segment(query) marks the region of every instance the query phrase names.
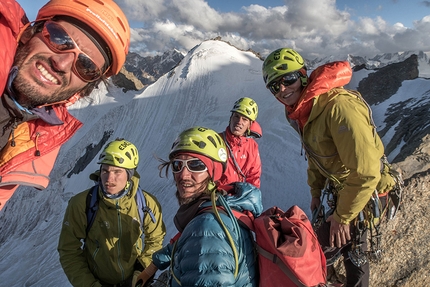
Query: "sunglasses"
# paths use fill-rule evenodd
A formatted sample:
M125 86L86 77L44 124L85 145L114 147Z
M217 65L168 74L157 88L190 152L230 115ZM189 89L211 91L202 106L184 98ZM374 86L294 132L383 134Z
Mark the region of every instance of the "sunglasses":
M51 21L45 21L42 31L42 39L45 44L54 52L59 53L67 53L74 52L75 54L74 65L73 63L72 71L82 80L86 82L92 82L100 79L103 73L96 63L86 54L81 51L76 43L59 23Z
M293 72L295 73L290 73L283 76L281 78L270 83L267 87L273 95L276 95L280 90L280 85L282 85L285 87L289 86L293 84L298 80L300 76L298 72Z
M183 169L185 166L191 172L198 173L202 172L207 171L207 168L205 164L200 160L196 158L195 158L185 160L177 159L173 160L171 164L173 173L180 173Z

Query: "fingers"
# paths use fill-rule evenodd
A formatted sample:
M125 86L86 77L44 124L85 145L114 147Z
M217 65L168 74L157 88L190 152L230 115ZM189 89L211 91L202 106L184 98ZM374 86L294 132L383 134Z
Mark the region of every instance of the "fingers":
M339 248L346 244L350 240L351 240L349 224L341 224L334 220L333 216L329 216L326 222L330 222L330 247L334 247L335 246Z

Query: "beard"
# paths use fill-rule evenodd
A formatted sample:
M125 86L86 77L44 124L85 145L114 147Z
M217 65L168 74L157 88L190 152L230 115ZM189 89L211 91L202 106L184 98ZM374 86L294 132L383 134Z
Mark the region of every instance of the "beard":
M200 188L198 188L193 196L185 197L181 197L179 191L175 191L177 192L175 194L178 201L179 206L187 204L197 199L202 196L202 195L207 193L207 189L209 181L209 177L202 182L199 184L201 184Z
M17 102L23 106L28 108L52 104L67 100L82 89L71 90L67 89L69 84L67 79L65 76L58 72L58 74L61 78L62 86L56 90L43 94L39 91L38 87L43 85L43 83L36 79L33 83L24 78L23 71L37 60L45 62L52 67L51 63L44 57L35 55L26 61L29 54L30 48L24 45L17 48L14 65L18 67L18 71L17 75L13 81L12 84Z
M195 195L190 197L184 198L181 197L179 192L177 190L175 195L178 201L178 204L181 206L189 203L193 201L202 196L202 193L199 193Z

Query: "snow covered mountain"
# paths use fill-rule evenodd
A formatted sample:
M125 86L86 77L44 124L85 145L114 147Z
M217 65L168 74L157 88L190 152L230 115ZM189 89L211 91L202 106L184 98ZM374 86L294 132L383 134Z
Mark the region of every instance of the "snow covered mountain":
M344 60L349 61L353 68L359 67L363 67L369 70L377 70L380 68L396 63L402 62L406 60L413 55L416 56L420 67L419 76L425 78L430 78L430 52L416 51L405 51L407 52L387 53L377 55L371 58L348 54L349 55L340 55L325 57L326 58L307 59L308 66L312 69L326 63L334 61Z
M130 53L127 55L126 62L123 67L128 71L134 74L145 86L154 83L156 80L169 71L178 63L184 58L183 54L176 50L171 50L173 51L166 52L161 55L143 57L135 53Z
M141 187L156 196L162 205L164 218L167 228L166 242L176 233L172 220L177 207L173 177L163 178L158 177L158 162L155 157L167 158L171 146L175 138L183 129L197 125L206 126L222 132L227 126L232 106L236 99L244 96L251 97L258 103L260 112L257 120L263 128L263 137L258 140L263 168L261 186L264 208L276 205L286 210L295 203L309 213L310 196L306 182L306 162L303 156L298 136L285 120L283 106L265 89L261 74L262 60L250 51L242 51L224 42L211 40L203 42L191 50L176 67L143 90L123 93L121 89L114 86L94 91L90 98L83 99L71 107L71 113L85 124L71 140L63 146L51 176L51 182L47 190L39 191L21 186L0 213L0 286L70 286L60 266L56 249L64 211L71 196L90 187L93 183L87 176L99 167L96 163L99 152L107 142L121 136L136 144L140 153L140 161L138 171L141 176ZM423 78L402 80L402 84L387 97L377 101L372 106L375 122L380 129L385 131L382 137L385 144L390 146L388 156L391 161L403 152L402 148L409 143L411 130L403 129L403 135L395 132L403 124L402 120L420 107L427 106L427 113L421 113L421 118L415 120L422 136L430 134L430 121L428 113L430 102L430 81ZM363 69L356 72L348 88L357 89L361 80L367 78L376 71ZM380 83L376 80L365 85L377 87Z

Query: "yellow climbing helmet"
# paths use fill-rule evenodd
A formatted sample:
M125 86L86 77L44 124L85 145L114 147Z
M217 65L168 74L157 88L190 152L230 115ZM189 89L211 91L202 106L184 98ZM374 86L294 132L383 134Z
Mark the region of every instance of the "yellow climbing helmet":
M263 78L266 85L266 87L274 80L279 78L281 76L292 72L299 71L302 77L306 77L306 70L305 61L299 53L292 49L288 48L282 48L274 51L266 57L262 67Z
M258 106L256 102L252 99L248 97L244 97L239 99L235 102L231 112L236 112L248 118L252 121L256 121L258 114Z
M127 169L133 169L137 168L139 160L138 150L135 145L130 142L123 139L116 139L108 144L104 149L100 155L99 159L98 164L106 164Z
M227 155L226 146L224 141L218 133L211 129L205 127L197 126L188 129L182 132L177 138L173 144L169 155L169 159L172 160L178 152L187 152L200 154L205 156L217 162L222 163L224 171L227 163Z

